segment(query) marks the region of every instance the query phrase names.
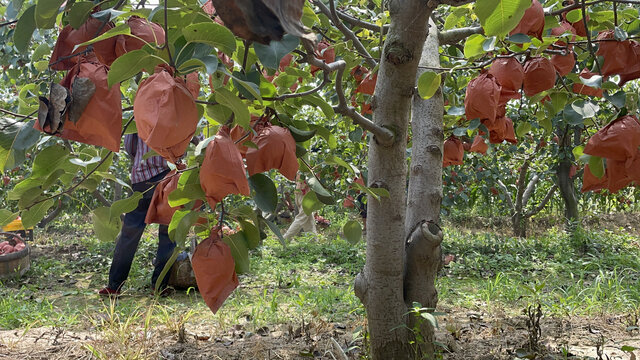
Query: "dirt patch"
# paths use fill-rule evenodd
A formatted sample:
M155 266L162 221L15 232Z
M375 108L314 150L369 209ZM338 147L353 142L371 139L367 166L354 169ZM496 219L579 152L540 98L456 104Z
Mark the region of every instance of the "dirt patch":
M138 328L124 343L117 343L109 333L104 331L73 331L57 328L37 328L26 330L0 331L0 359L92 359L92 349L99 349L100 353L117 354L132 348L143 349L139 354L139 359L165 359L170 360L189 359L220 359L229 360L252 359L340 359L334 340L342 348L348 359L362 359L364 346L362 329L363 323L339 324L315 320L309 323L289 324L261 328L254 332L247 331L240 325L236 325L224 333L212 334L211 329L204 326L187 326L183 331L173 332L161 327L149 329L142 337ZM517 349L528 349L528 329L524 315L508 316L499 311L489 314L460 308L443 310L448 314L439 318L440 326L436 339L448 349L443 352L444 359L495 360L515 359ZM558 318L541 318L541 337L537 359L597 359L599 344L604 359L617 360L629 360L631 355L621 350L622 346L640 347L640 335L637 329L630 328L630 318L619 315L615 316Z

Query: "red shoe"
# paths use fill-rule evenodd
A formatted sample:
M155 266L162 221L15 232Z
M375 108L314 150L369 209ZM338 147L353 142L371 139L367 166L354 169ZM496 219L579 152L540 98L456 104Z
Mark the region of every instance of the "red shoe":
M121 294L119 290L115 290L108 287L105 287L98 291L99 296L112 297L116 298L120 296Z

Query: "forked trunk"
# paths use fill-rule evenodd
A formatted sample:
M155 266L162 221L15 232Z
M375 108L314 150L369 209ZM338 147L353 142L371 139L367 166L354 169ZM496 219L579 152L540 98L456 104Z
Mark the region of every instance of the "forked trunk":
M412 358L405 321L406 306L404 296L404 262L406 235L405 228L407 163L406 158L406 140L411 111L411 102L415 88L417 67L428 30L428 20L432 10L425 1L417 0L404 1L390 0L389 5L391 24L383 50L373 102L374 114L373 119L376 124L392 130L396 136L393 144L386 146L377 143L375 138L369 143L368 186L385 188L389 191L390 197L383 197L378 201L370 197L368 201L366 265L363 271L356 279L355 291L366 308L370 335L371 352L373 360L407 359Z

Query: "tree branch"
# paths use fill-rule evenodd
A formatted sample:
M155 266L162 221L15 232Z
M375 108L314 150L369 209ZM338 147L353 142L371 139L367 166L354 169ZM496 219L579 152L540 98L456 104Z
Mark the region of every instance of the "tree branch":
M525 218L528 218L540 212L545 206L552 197L558 187L555 183L550 189L539 205L525 214Z
M318 59L313 55L314 51L313 46L310 42L302 42L307 51L306 60L310 65L316 66L323 70L325 74L337 71L336 80L336 90L340 105L333 107L335 112L350 117L353 121L364 129L369 131L375 136L377 141L382 144L392 144L394 140L394 133L387 129L376 124L359 113L355 108L348 106L343 87L342 80L344 72L346 68L346 63L343 59L328 64Z
M339 18L337 12L335 8L335 4L334 0L329 0L330 9L325 6L320 0L315 0L314 2L318 7L321 11L324 14L331 19L335 26L344 34L346 38L352 41L354 46L358 52L365 60L368 65L372 68L377 67L377 62L368 52L357 36L349 29L342 22Z
M525 189L523 197L522 201L524 207L527 203L533 193L538 182L540 178L538 174L534 174L534 175L527 186L526 191Z
M36 114L37 112L37 110L32 112L32 113L26 115L22 114L15 113L8 110L7 110L0 108L0 112L13 116L19 119L25 118L28 119L35 119L32 115Z
M350 25L360 27L371 31L378 32L380 31L381 27L373 23L368 22L354 17L341 11L337 11L337 14L340 19L350 24ZM386 34L389 28L388 24L382 26L383 34Z
M273 97L263 97L262 99L266 101L280 101L292 98L302 97L304 96L313 94L324 88L330 81L328 74L329 73L323 72L324 75L323 80L316 88L306 91L297 93L285 94L279 96Z
M458 43L460 41L465 39L469 36L475 34L482 34L485 32L481 26L471 26L473 27L468 27L453 29L447 31L439 32L438 39L439 37L439 43L442 45Z
M505 193L505 197L507 201L508 206L509 206L513 213L515 213L515 207L511 198L509 191L507 187L501 180L497 180L497 182L499 186L503 191Z
M444 4L456 7L464 5L475 2L475 0L440 0L439 3L440 4Z
M529 155L525 160L520 170L518 181L518 187L516 195L515 211L519 213L523 211L523 198L525 187L525 181L527 177L528 170L530 166L531 158Z

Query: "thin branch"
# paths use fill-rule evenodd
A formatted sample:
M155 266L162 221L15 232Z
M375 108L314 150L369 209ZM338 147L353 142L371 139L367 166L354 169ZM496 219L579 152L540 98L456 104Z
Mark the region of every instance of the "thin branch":
M375 68L377 66L377 62L369 53L354 32L353 32L344 25L338 16L337 12L335 8L335 4L334 0L329 0L330 8L327 8L320 0L316 0L313 2L317 5L321 12L331 19L335 26L344 34L346 38L352 41L354 46L360 55L364 57L366 62L371 68Z
M15 113L8 110L7 110L0 108L0 112L13 116L19 119L24 119L22 118L31 119L36 119L32 116L38 112L37 110L27 115Z
M350 25L360 27L372 31L379 32L382 28L380 26L354 17L348 14L341 11L337 11L337 14L340 19L350 24ZM387 33L390 26L386 24L382 26L383 35Z
M534 174L534 175L527 186L524 192L523 198L522 201L524 207L527 203L533 193L535 189L536 185L540 179L539 175L538 174Z
M505 197L507 201L507 203L513 213L515 213L515 207L511 198L511 196L507 187L501 180L497 180L497 183L499 186L503 191L505 193Z
M475 0L440 0L439 3L440 4L444 4L456 7L464 5L475 2Z
M475 34L482 34L485 32L481 26L473 26L471 27L467 27L454 29L443 31L438 33L438 40L440 45L444 45L457 43L465 39L469 36Z
M169 65L170 63L171 67L175 68L175 64L171 53L169 44L168 25L168 0L164 0L164 22L165 42L164 47L166 48L169 60Z
M82 177L79 182L75 184L68 189L37 201L26 207L25 210L29 209L35 205L49 200L57 198L63 195L72 193L78 187L102 166L113 153L113 151L109 151L97 164L94 168ZM130 124L134 119L134 117L131 117L122 129L121 136L122 137Z
M218 105L219 103L214 101L214 102L207 101L203 100L197 100L196 98L195 102L199 104L210 105Z
M1 23L0 22L0 27L2 27L10 25L18 22L18 19L10 21L7 22Z
M546 205L550 199L551 199L557 188L557 184L554 184L550 189L539 205L525 214L525 218L528 218L540 212Z
M330 82L329 75L324 71L324 76L323 80L317 87L307 91L297 93L285 94L279 96L273 97L263 97L262 99L266 101L280 101L292 98L302 97L308 95L316 93L323 88Z
M582 0L581 3L582 18L588 43L587 43L589 51L590 52L595 64L599 74L601 75L601 69L594 51L592 42L591 41L591 36L586 16L586 4L585 0Z
M560 15L565 12L579 8L583 5L579 2L572 4L556 10L545 13L545 15L554 16ZM640 1L636 0L598 0L585 3L585 5L593 5L605 2L609 2L625 4L640 4Z
M138 9L145 6L147 0L141 0L136 7L136 9Z

